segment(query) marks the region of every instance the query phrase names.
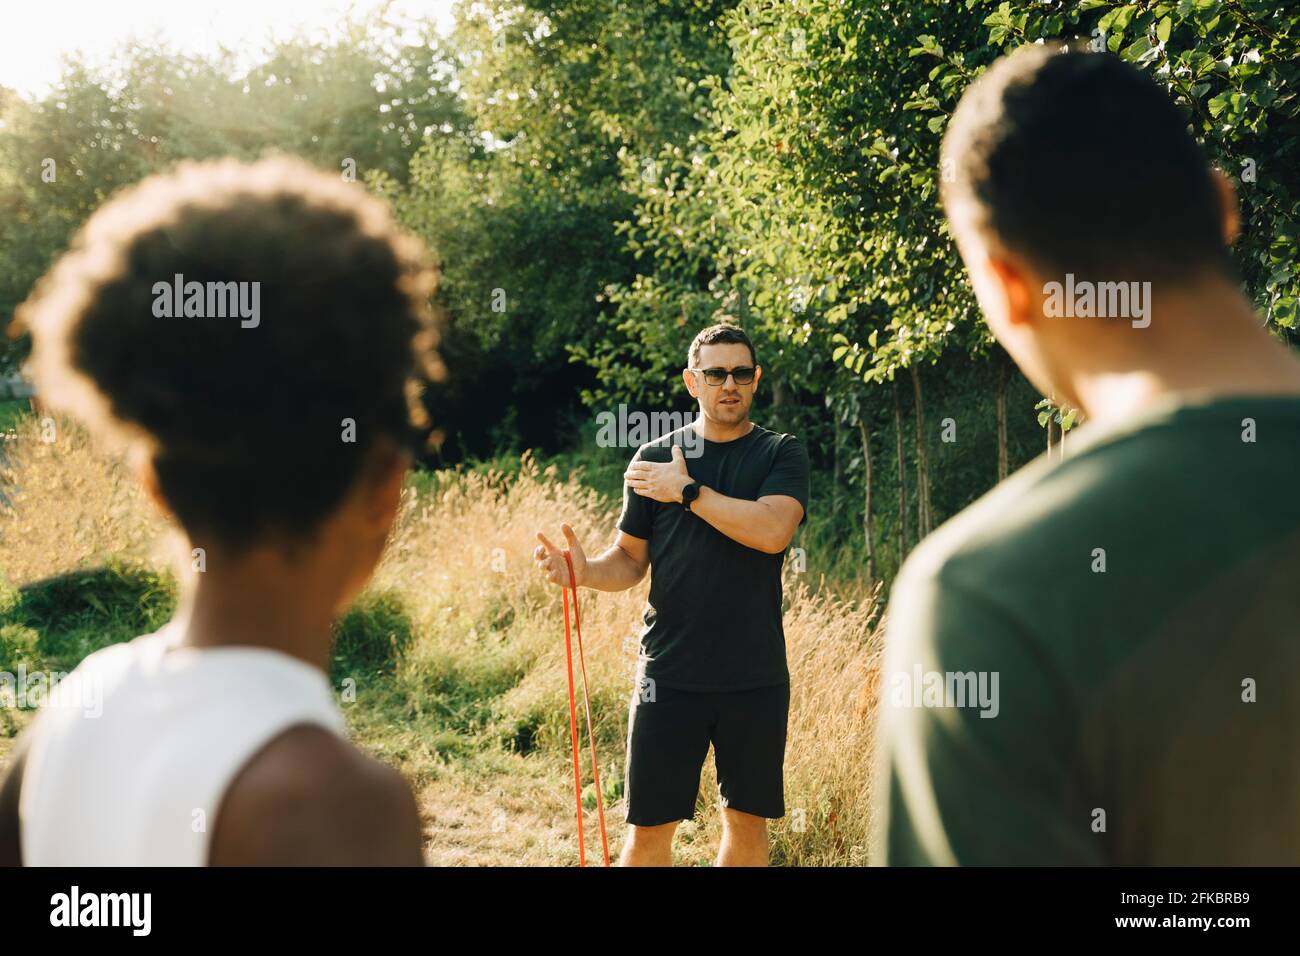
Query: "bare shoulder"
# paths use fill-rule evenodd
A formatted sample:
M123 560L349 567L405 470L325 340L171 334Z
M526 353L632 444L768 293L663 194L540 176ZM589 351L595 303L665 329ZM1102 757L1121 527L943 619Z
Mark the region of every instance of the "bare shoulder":
M398 772L363 754L355 746L322 728L306 725L288 729L255 755L232 782L222 800L208 854L211 865L420 865L422 861L422 835L418 812L410 787Z

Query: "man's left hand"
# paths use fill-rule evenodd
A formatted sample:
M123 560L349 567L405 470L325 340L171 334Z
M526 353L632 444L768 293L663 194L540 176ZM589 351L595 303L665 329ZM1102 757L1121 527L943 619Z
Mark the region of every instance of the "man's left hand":
M639 461L632 463L625 473L624 478L631 490L640 495L657 501L681 503L683 490L692 480L687 470L685 458L681 446L674 445L671 452L672 460L666 463Z

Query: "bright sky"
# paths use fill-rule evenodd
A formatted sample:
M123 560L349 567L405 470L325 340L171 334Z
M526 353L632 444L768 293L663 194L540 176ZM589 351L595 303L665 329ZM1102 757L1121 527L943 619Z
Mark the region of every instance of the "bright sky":
M259 49L268 38L286 36L301 29L326 32L344 20L348 8L363 13L380 6L381 0L155 0L10 0L4 3L3 27L0 31L0 84L30 94L43 94L58 77L62 55L79 49L95 64L107 60L117 46L133 35L145 38L163 37L178 52L213 53L221 44L238 51ZM450 27L453 0L394 0L391 7L397 15L434 17L444 31Z

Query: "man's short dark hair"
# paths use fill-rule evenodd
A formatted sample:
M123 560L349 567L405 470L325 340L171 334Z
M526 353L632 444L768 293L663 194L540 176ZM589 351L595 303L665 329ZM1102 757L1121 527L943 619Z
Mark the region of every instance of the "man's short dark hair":
M688 351L688 365L692 368L698 367L700 350L704 345L719 344L743 344L749 349L752 363L757 365L756 355L751 341L743 329L735 325L723 323L710 326L700 331L693 340Z
M1187 119L1165 91L1141 71L1113 55L1059 43L1026 46L997 62L964 94L945 135L941 162L943 203L958 230L973 227L984 238L1024 257L1046 274L1071 273L1090 280L1187 280L1206 270L1229 270L1219 196L1207 158L1189 131Z
M410 448L427 429L418 394L426 380L440 376L431 299L438 277L421 242L398 229L386 205L361 187L292 159L279 157L248 164L231 160L185 164L122 192L95 212L16 316L33 334L32 370L43 398L87 422L93 430L114 432L148 450L167 504L190 535L238 549L273 533L303 539L337 508L362 473L381 437ZM259 283L260 321L246 327L239 317L186 316L159 307L157 288L174 284L218 284ZM345 440L350 419L356 440Z

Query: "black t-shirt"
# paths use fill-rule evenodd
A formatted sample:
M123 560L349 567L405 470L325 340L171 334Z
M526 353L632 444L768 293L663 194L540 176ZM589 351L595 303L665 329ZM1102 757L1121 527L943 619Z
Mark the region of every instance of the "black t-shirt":
M734 541L676 502L663 503L634 493L625 486L623 511L617 527L626 534L649 541L651 585L641 646L647 659L643 675L666 687L700 691L732 691L788 683L783 627L781 573L785 554L767 554ZM771 494L796 498L807 512L809 496L809 464L805 448L795 436L779 434L755 425L746 436L721 444L694 436L689 444L683 442L684 427L640 448L632 461L670 462L672 445L685 445L688 474L702 485L729 497L753 501ZM689 456L693 446L702 449L696 458Z

